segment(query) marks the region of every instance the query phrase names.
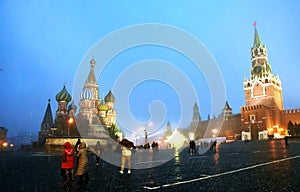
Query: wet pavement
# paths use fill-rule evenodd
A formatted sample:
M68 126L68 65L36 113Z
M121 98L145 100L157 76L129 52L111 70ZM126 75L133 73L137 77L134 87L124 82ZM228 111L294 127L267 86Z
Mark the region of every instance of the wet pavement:
M166 153L171 154L175 157L164 163L160 159L156 159L152 156L151 160L146 158L144 162L137 162L141 157L145 158L145 151L137 151L133 156L132 161L136 168L142 164L152 164L146 169L133 169L131 174L128 176L126 169L124 175L120 175L118 166L114 165L102 160L98 169L95 165L95 159L91 154L89 157L89 172L90 180L87 185L77 185L75 176L72 186L72 191L165 191L227 191L231 192L238 191L275 191L300 192L300 141L290 142L289 148L285 148L284 140L273 140L271 141L251 141L247 143L241 142L237 142L218 144L216 151L209 150L204 153L193 155L188 154L187 149L180 152L173 150L159 150L160 154ZM60 174L60 155L39 153L3 152L0 155L0 191L31 191L65 191ZM118 154L112 153L105 153L106 157L111 156L120 160ZM155 163L160 163L160 166L154 166ZM153 152L147 152L149 155Z

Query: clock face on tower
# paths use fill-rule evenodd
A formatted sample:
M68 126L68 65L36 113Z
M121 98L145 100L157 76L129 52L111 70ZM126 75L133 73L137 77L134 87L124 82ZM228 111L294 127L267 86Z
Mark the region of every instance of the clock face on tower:
M253 69L254 74L260 74L262 70L262 67L258 65L259 66L255 66Z

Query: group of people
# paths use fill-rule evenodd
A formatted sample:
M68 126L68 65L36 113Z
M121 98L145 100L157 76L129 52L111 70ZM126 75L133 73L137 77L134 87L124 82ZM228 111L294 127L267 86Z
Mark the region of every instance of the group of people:
M153 143L151 145L152 149L154 154L158 152L158 143L153 141Z
M209 141L211 142L203 141L199 143L199 147L203 149L207 149L209 148L211 150L216 151L217 149L217 142L216 140L212 141L214 140ZM190 155L195 155L196 153L196 142L194 140L190 140L189 145L188 151Z
M78 178L78 180L77 184L87 184L89 180L88 169L88 153L94 153L96 156L96 165L99 165L101 149L100 142L98 141L95 148L96 149L95 151L88 147L86 143L79 140L76 143L74 150L69 142L65 142L63 145L64 149L62 153L61 174L64 184L68 186L71 185L73 178L73 172L75 165L75 156L76 158L76 165L77 165L75 174Z
M96 164L97 168L100 164L100 156L103 152L103 148L98 140L94 149L90 149L85 142L81 142L79 138L75 145L74 150L69 142L65 142L63 145L64 149L62 153L61 171L61 175L63 179L64 186L71 186L72 184L75 166L76 163L76 171L75 175L76 175L78 179L77 184L87 184L89 180L88 167L88 153L92 153L95 154ZM127 173L131 174L131 159L132 149L136 148L132 142L126 139L122 139L117 147L121 151L122 157L122 161L120 173L123 174L124 172L125 164L127 161L128 169Z

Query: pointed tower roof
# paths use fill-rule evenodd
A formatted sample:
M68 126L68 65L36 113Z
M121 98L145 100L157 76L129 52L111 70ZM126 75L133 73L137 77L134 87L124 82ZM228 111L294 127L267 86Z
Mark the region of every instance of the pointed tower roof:
M226 101L224 109L231 109L231 107L229 105L228 101Z
M74 102L74 100L72 100L72 103L68 106L68 110L74 110L76 113L77 107Z
M50 103L50 99L48 99L48 103L46 111L44 115L43 122L41 123L46 123L53 124L53 117Z
M254 24L255 29L254 38L254 43L253 47L260 47L261 46L261 42L256 26L256 21Z
M167 123L167 127L171 127L171 125L169 121Z
M88 76L87 83L91 83L92 84L96 83L96 80L94 72L94 66L96 62L95 62L94 58L90 61L91 69L90 67L90 72Z
M114 103L115 102L115 98L111 91L111 89L107 95L106 95L104 99L105 99L105 102L110 102Z

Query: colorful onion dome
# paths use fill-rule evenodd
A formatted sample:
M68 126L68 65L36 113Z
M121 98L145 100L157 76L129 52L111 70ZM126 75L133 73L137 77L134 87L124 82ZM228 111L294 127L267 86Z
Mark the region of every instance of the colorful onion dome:
M63 101L67 102L71 101L72 97L71 96L67 91L65 85L64 85L63 89L56 95L56 99L59 103L59 101Z
M108 106L106 105L104 100L101 101L101 102L97 107L98 110L101 111L107 111L108 110Z
M91 100L95 97L94 96L91 90L87 87L85 87L82 91L80 95L80 98L84 100Z
M71 104L68 106L68 110L71 110L76 111L77 110L77 106L75 105L74 100L73 100Z
M114 103L115 99L115 98L112 93L110 89L109 93L105 96L105 102L110 102Z

